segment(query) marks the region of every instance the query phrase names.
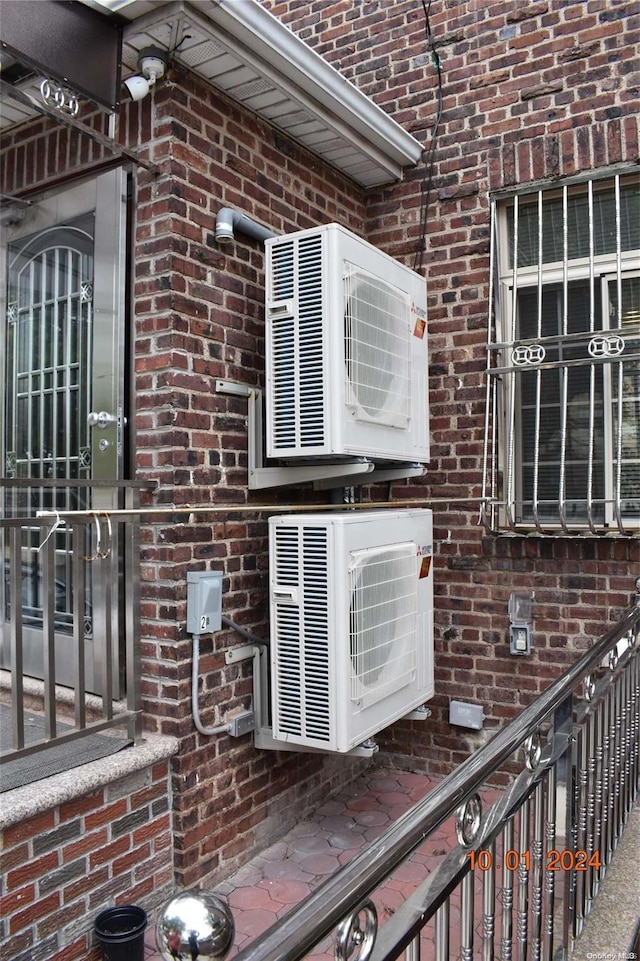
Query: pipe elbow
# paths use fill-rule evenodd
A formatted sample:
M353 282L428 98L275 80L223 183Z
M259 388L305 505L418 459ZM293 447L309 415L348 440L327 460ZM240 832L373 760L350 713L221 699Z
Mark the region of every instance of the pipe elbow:
M217 243L225 243L233 241L234 237L234 212L231 208L225 207L219 210L216 216L215 233L215 239Z
M236 230L262 242L268 239L278 236L277 234L240 211L223 206L216 215L215 237L216 243L227 243L234 240Z

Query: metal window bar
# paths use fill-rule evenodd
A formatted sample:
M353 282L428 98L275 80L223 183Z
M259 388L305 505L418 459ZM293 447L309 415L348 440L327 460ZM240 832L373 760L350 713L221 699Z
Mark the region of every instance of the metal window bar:
M12 747L1 756L1 763L35 754L53 745L78 739L126 725L127 735L132 741L138 741L142 733L139 652L138 568L139 564L139 490L155 488L155 483L75 480L65 479L46 481L2 478L0 486L11 488L56 487L60 488L81 487L117 488L124 492L125 509L131 513L112 522L111 544L122 544L122 551L110 550L110 544L92 556L85 553L87 544L92 542L86 531L95 528L97 514L88 513L67 523L71 530L72 556L71 560L73 608L74 706L74 727L60 731L56 705L55 640L55 518L15 517L0 519L0 539L4 540L9 602L8 629L10 652L12 726ZM22 562L23 543L30 543L34 530L38 533L42 562L42 622L41 627L43 660L42 709L44 720L44 739L27 742L25 738L24 695L23 579ZM84 655L85 633L85 598L86 570L90 564L93 577L93 642L102 652L102 694L100 715L94 720L88 720ZM113 603L113 584L117 582L121 563L128 572L123 622L126 689L124 710L114 708L114 645L118 639Z
M559 188L543 188L529 193L533 202L524 204L524 191L511 197L508 268L500 259L499 201L492 200L487 381L483 497L487 497L481 518L490 530L535 531L540 534L637 534L640 517L640 497L630 496L631 479L640 468L640 437L629 393L640 364L640 337L635 306L640 286L637 273L636 235L628 222L640 201L630 198L631 179L618 173L606 184L590 178L578 194L575 182ZM550 297L557 299L557 319L550 318ZM559 230L557 242L548 239ZM501 286L509 296L500 297Z
M549 961L574 944L640 789L638 710L640 699L640 606L639 602L560 678L515 719L313 893L238 955L238 961L297 961L309 955L338 924L336 958L365 957L370 961L419 961L426 933L434 944L427 956L443 961L453 958L492 957L499 945L501 961L535 958ZM449 817L457 813L458 826L471 823L468 814L483 783L523 751L526 759L492 807L482 814L466 841L448 853L437 867L382 925L359 921L376 890ZM476 857L476 870L471 867L471 853ZM619 657L610 653L624 647Z

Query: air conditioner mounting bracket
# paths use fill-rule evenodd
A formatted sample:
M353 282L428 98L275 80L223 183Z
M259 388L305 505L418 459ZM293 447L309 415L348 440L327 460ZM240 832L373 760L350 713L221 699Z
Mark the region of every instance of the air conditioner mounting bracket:
M316 490L324 490L356 484L360 481L368 484L420 476L426 471L423 465L412 463L379 467L372 461L364 457L352 462L330 463L319 461L315 464L274 466L266 467L263 460L263 393L261 389L218 379L216 383L216 392L247 397L248 401L248 488L254 490L295 485L312 481Z
M227 665L238 664L249 659L253 660L253 711L255 716L254 745L256 749L302 753L333 754L337 753L308 745L301 745L274 739L271 726L268 721L269 715L268 707L269 699L268 668L268 645L245 645L227 650L225 654L225 661ZM340 756L364 757L370 758L380 750L374 740L368 740ZM425 720L431 716L431 710L423 705L403 717L408 720Z

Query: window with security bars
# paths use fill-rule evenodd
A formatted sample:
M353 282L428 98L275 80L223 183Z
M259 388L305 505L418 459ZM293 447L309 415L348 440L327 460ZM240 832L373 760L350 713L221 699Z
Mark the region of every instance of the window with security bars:
M637 172L620 172L611 176L571 182L495 199L492 204L492 268L485 461L484 512L487 525L493 530L536 530L541 533L637 533L640 520L640 182Z

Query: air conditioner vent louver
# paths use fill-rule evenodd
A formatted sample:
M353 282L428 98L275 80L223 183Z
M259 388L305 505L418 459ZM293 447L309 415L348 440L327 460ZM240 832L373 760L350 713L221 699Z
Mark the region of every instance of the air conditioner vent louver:
M270 295L273 301L287 301L293 297L295 285L295 266L294 259L295 249L293 244L279 246L274 252L272 260L272 281Z
M299 588L304 601L301 605L293 603L289 597L277 601L273 626L278 654L276 703L277 707L277 725L283 734L325 741L329 739L328 684L327 540L327 530L310 528L305 530L283 528L275 531L275 575L279 588Z
M284 244L273 258L270 287L270 301L274 306L271 312L271 335L274 388L271 398L269 421L272 427L275 449L304 448L315 447L324 443L324 425L323 412L325 404L323 381L324 357L322 330L322 276L321 267L322 245L319 237L312 237L297 245ZM279 303L297 303L295 315L280 312Z
M433 653L431 555L431 511L425 510L277 516L270 519L271 680L273 739L338 752L348 751L433 695Z
M331 224L267 240L266 410L267 456L281 459L364 456L377 460L412 462L429 460L426 317L426 292L423 278L339 225Z

